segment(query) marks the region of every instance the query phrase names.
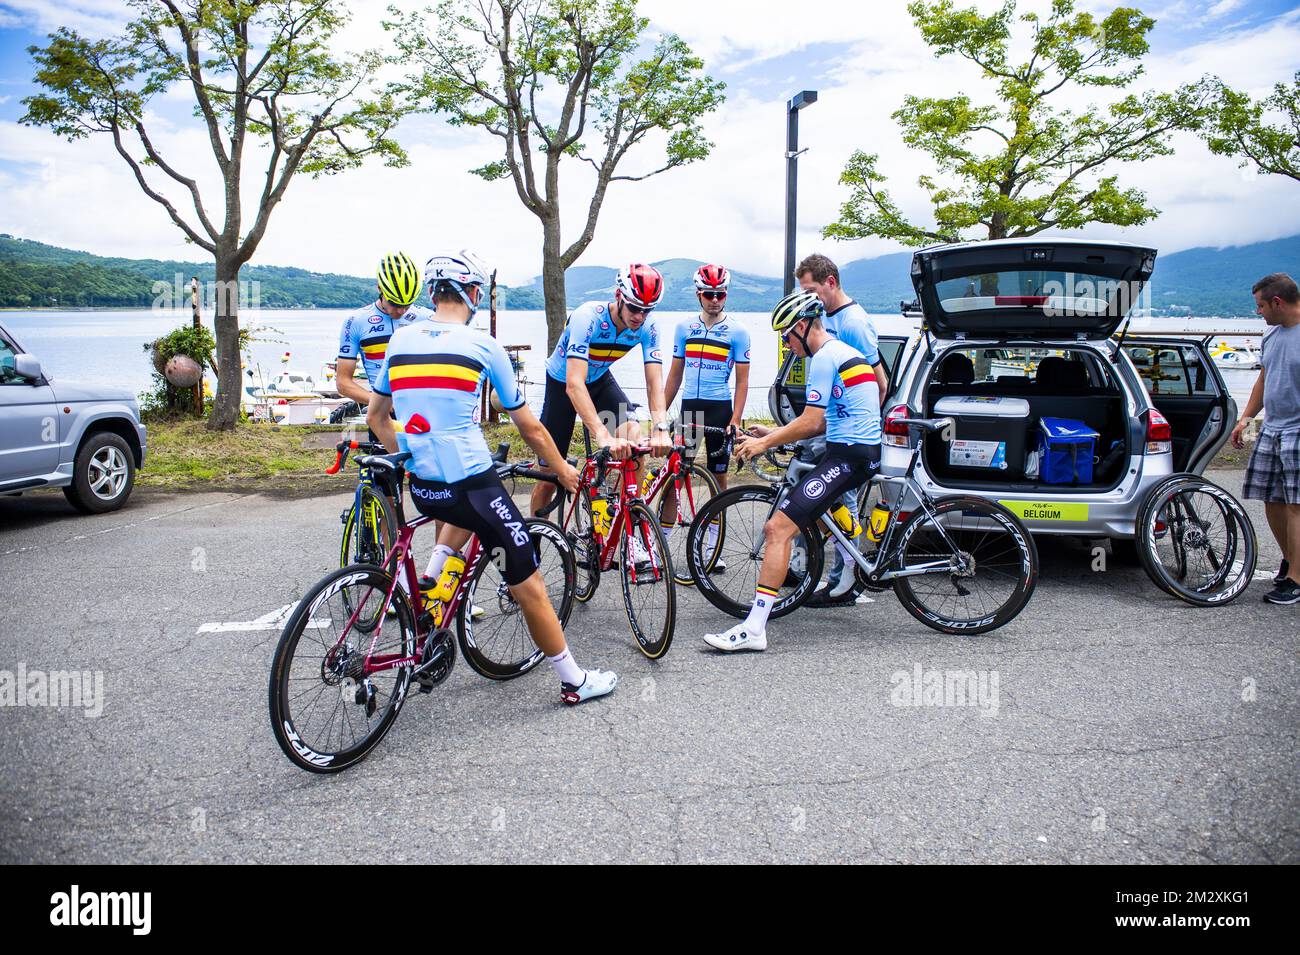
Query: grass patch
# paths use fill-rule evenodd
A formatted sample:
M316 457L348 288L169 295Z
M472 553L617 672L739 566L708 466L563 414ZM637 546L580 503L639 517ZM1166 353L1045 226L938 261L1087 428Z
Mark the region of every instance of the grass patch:
M333 452L317 447L304 447L304 439L317 429L287 428L257 423L241 423L231 432L210 432L201 420L155 421L148 425L148 449L144 468L139 472L138 481L141 486L168 489L184 489L200 485L245 483L296 478L326 478L322 471L330 462ZM341 475L331 480L343 488L352 477ZM335 429L318 429L330 434Z

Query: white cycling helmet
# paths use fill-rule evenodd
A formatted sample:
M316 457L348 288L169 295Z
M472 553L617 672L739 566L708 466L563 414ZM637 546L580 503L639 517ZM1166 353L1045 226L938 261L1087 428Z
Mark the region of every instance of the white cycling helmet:
M619 269L616 281L616 291L626 302L647 311L658 305L664 293L665 285L662 275L656 268L648 264L634 263Z
M467 249L453 252L437 253L426 262L424 280L432 299L443 287L457 291L470 310L471 318L477 307L465 291L468 286L488 286L493 269L480 257Z

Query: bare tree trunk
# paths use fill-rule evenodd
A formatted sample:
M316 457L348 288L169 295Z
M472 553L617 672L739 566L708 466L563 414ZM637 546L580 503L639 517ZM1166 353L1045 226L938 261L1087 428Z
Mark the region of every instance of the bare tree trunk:
M547 325L547 352L553 350L563 331L567 318L567 306L564 269L561 260L561 234L559 218L557 214L553 219L543 219L543 266L542 279Z
M239 273L242 264L232 255L222 255L219 250L216 262L216 303L214 324L217 346L218 382L212 411L207 425L210 430L232 430L237 423L240 411L241 381L238 310L239 298Z

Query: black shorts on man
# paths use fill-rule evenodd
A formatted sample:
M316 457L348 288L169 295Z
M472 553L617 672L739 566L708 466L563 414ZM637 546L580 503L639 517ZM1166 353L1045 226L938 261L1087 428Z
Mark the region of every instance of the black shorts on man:
M520 584L534 573L538 565L526 523L495 470L489 469L454 483L426 481L412 474L410 478L411 497L420 513L426 516L472 532L477 536L488 557L501 569L505 582L511 586Z
M681 409L684 437L688 447L693 449L699 445L700 432L690 427L691 424L702 425L712 430L704 432L704 443L707 450L707 469L717 474L725 474L728 468L732 445L723 432L731 422L733 408L731 401L700 399L683 399Z
M562 454L567 454L577 420L577 413L567 393L566 383L547 375L543 407L540 420ZM638 405L630 401L610 372L585 385L597 413L611 434L638 409Z
M879 444L844 444L828 441L825 455L802 481L790 491L778 508L801 529L807 529L845 494L858 488L874 477L880 468L881 448Z

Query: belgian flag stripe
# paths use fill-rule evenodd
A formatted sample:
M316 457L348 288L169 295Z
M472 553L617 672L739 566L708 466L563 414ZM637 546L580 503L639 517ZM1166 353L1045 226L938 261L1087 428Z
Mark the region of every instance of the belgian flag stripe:
M476 391L478 386L478 378L468 379L457 377L441 375L411 375L401 378L393 377L390 381L390 385L394 391L417 388L434 389L446 389L457 390L472 393Z
M433 364L457 366L468 369L477 373L483 370L482 362L464 355L445 353L435 353L433 354L406 354L394 356L390 363L390 368L394 369L401 366L414 365L429 365Z
M477 383L482 373L481 371L447 363L427 363L419 364L390 365L389 373L390 381L394 382L406 379L424 377L451 378Z
M868 381L875 381L875 376L872 367L859 358L855 358L847 361L838 368L839 374L847 388Z
M730 353L730 347L711 342L697 341L688 340L686 344L686 358L703 358L717 360L724 360L728 358Z

